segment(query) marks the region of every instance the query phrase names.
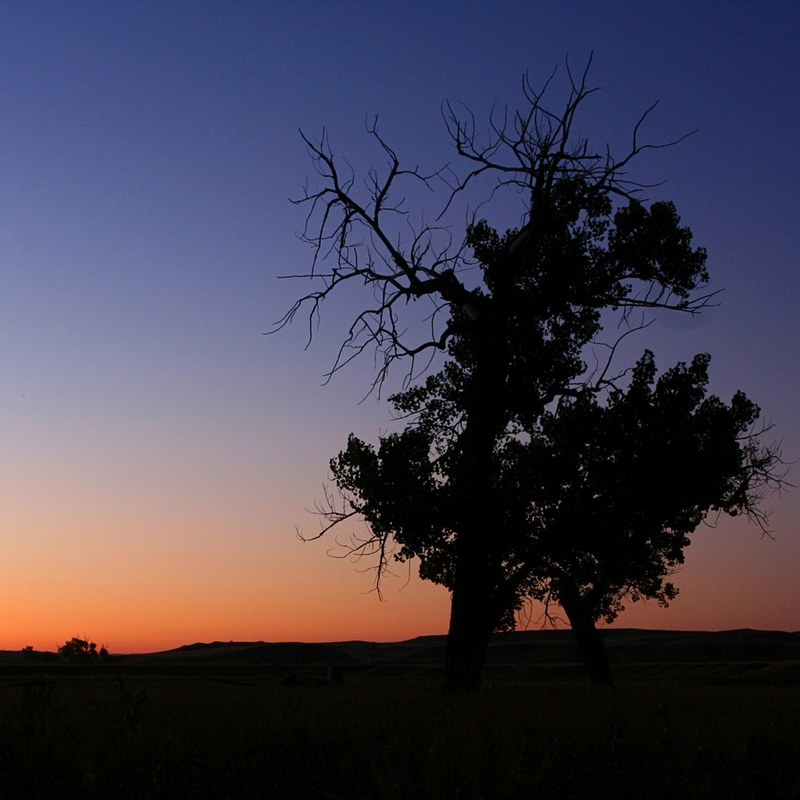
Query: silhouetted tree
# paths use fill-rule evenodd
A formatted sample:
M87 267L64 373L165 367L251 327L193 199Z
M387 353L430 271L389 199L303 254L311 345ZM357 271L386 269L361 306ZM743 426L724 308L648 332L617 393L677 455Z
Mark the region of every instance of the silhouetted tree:
M108 658L108 651L104 645L98 650L96 643L91 641L87 638L73 637L58 648L58 653L73 663L86 663L104 661Z
M603 404L589 388L572 397L563 397L556 408L546 411L530 440L509 440L503 451L508 494L525 500L517 524L528 529L526 547L517 554L519 574L529 573L519 588L517 601L525 594L562 607L577 638L590 674L596 682L611 683L611 675L602 640L594 625L601 619L611 623L624 608L624 602L652 598L665 607L678 591L667 579L682 562L692 533L711 513L746 514L767 533L766 518L760 503L765 490L784 484L778 446L761 444L763 431L754 429L760 409L739 391L728 404L707 393L709 356L699 355L688 365L680 363L657 379L653 354L647 351L634 369L628 389L612 388Z
M448 170L428 175L417 168L405 169L373 124L369 131L387 159L386 173L369 172L364 188L333 154L325 131L317 143L303 136L321 180L321 189L308 189L298 202L308 207L304 238L315 248L311 270L302 277L316 281L316 288L297 301L278 326L288 324L305 308L312 331L322 303L333 293L364 286L373 296L354 317L331 370L332 375L360 353L373 348L379 359L374 387L380 387L394 362L407 360L409 387L389 400L408 421L406 431L381 438L377 451L353 436L331 467L342 497L340 506L330 496L321 509L328 519L319 535L355 515L363 515L370 527L369 539L353 542L353 552L377 555L379 576L395 546L398 559L419 558L421 577L442 583L451 590L451 613L446 652L446 689L477 689L491 632L509 624L531 580L533 565L516 554L530 549L530 526L516 523L530 514L530 491L517 495L505 458L515 442L531 441L554 403L615 386L610 361L598 376L588 373L583 355L612 316L629 331L640 325L636 310L663 309L695 314L708 303L705 250L694 247L671 202L643 203L626 172L633 159L645 150L663 146L642 143L639 132L649 110L634 125L630 149L619 158L574 136L574 116L594 90L587 86L588 67L576 81L568 69L569 94L561 110L551 111L527 79L522 82L526 106L513 114L506 109L490 117L488 139L478 135L473 117L446 105L443 116L465 174ZM520 224L503 232L473 213L462 241L442 224L411 226L403 205L402 184L408 182L446 189L441 221L451 214L460 195L474 187L490 199L478 208L487 217L493 201L507 192L522 199ZM445 354L444 366L419 385L413 385L419 357ZM407 308L422 303L428 311L405 319Z
M726 404L707 392L709 356L697 355L690 365L679 364L657 379L653 355L647 351L633 370L627 389L613 386L601 392L595 383L564 396L527 427L521 426L498 442L491 463L490 484L495 505L495 524L484 544L495 566L489 597L493 629L513 627L515 614L529 598L545 601L548 617L553 604L561 605L571 624L591 677L599 683L611 682L611 674L596 621L613 621L628 601L652 597L665 606L678 592L667 578L682 561L692 533L711 513L746 514L766 532L766 517L759 504L766 490L783 485L780 456L776 445L763 445L755 426L760 410L740 391ZM444 401L446 380L440 373L420 387L391 398L398 411L413 413L416 424L399 433L380 437L378 449L353 436L330 467L343 501L337 513L331 498L326 515L333 525L356 512L367 520L371 536L354 546L379 557L379 565L386 565L388 548L397 542L396 559L420 558L420 575L454 590L456 575L455 523L461 498L453 492L446 432L459 408Z

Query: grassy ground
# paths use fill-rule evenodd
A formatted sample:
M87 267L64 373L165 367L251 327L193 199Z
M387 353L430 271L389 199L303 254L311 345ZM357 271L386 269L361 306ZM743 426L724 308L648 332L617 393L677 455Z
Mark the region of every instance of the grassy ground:
M618 685L610 690L594 690L576 670L492 667L484 693L454 700L441 695L435 670L367 669L346 673L344 686L291 687L284 684L280 669L232 670L201 676L189 670L100 671L90 674L55 668L38 673L0 674L0 793L5 798L312 798L316 799L417 798L472 800L479 798L800 798L800 688L793 665L731 664L688 668L632 667L618 671Z

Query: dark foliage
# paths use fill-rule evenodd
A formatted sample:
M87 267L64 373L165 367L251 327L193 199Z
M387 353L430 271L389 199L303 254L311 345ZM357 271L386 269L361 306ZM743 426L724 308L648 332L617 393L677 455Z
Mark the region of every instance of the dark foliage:
M96 663L107 660L109 655L106 647L102 645L98 651L96 643L91 641L87 638L73 637L58 648L58 653L67 660L73 663Z

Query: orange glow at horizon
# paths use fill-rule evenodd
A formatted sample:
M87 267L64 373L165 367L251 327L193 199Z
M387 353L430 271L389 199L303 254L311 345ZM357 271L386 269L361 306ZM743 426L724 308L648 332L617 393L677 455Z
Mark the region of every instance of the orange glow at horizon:
M37 650L53 650L72 635L87 636L117 653L153 652L199 641L286 641L329 642L351 640L396 641L446 632L450 597L444 589L405 574L386 577L383 602L372 591L372 573L356 571L351 564L330 557L320 543L303 545L291 537L279 537L280 547L254 549L249 538L249 550L226 547L222 529L193 542L186 529L135 553L94 553L88 547L68 565L47 558L47 543L30 536L27 574L20 569L6 572L0 591L0 604L7 610L0 649L17 650L30 644ZM781 542L762 541L753 530L737 522L724 531L704 531L687 553L687 564L675 578L682 592L668 610L650 602L630 603L614 626L623 627L717 630L747 627L782 630L798 630L796 603L767 596L759 582L759 569L774 574ZM747 582L736 588L725 583L737 559L748 566ZM542 624L535 606L525 626L534 630Z
M120 531L110 540L78 523L68 524L63 519L53 528L73 545L68 563L63 562L51 536L28 528L0 587L0 607L7 609L0 637L0 649L15 650L30 645L39 650L53 650L71 636L87 636L114 652L148 652L169 649L197 641L340 641L350 639L390 641L443 632L447 625L448 592L404 573L385 578L386 593L382 602L372 590L372 573L357 573L350 564L328 557L325 546L304 545L288 533L290 526L281 526L280 534L254 541L249 532L232 534L231 526L202 528L197 523L175 526L169 536L144 538L139 524Z

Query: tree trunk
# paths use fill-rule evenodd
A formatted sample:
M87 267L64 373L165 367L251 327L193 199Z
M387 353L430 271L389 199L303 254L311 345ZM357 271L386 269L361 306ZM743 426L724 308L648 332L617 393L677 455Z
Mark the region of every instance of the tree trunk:
M490 618L489 606L490 598L485 582L479 579L481 570L469 569L477 565L466 565L462 563L452 592L450 621L446 645L444 690L448 693L462 693L475 692L479 690L489 642L493 628Z
M462 512L455 543L455 560L451 599L451 611L445 658L445 691L450 693L473 692L479 689L489 641L497 621L496 617L495 600L499 580L496 547L493 537L497 535L497 519L494 512L493 489L491 482L491 450L494 440L494 432L488 425L482 428L474 424L468 427L469 435L464 437L460 480L455 485L457 501Z
M597 685L612 685L613 679L604 643L600 634L591 618L564 607L570 622L590 678Z
M503 581L502 560L504 548L496 539L503 537L493 483L495 446L508 421L507 399L502 389L506 383L510 358L506 334L507 318L503 298L507 291L497 283L490 306L482 311L469 336L475 364L465 394L465 425L458 441L459 456L451 485L455 507L459 509L454 546L455 558L451 603L451 612L445 658L445 691L450 693L473 692L479 689L489 641L497 621L497 593Z

